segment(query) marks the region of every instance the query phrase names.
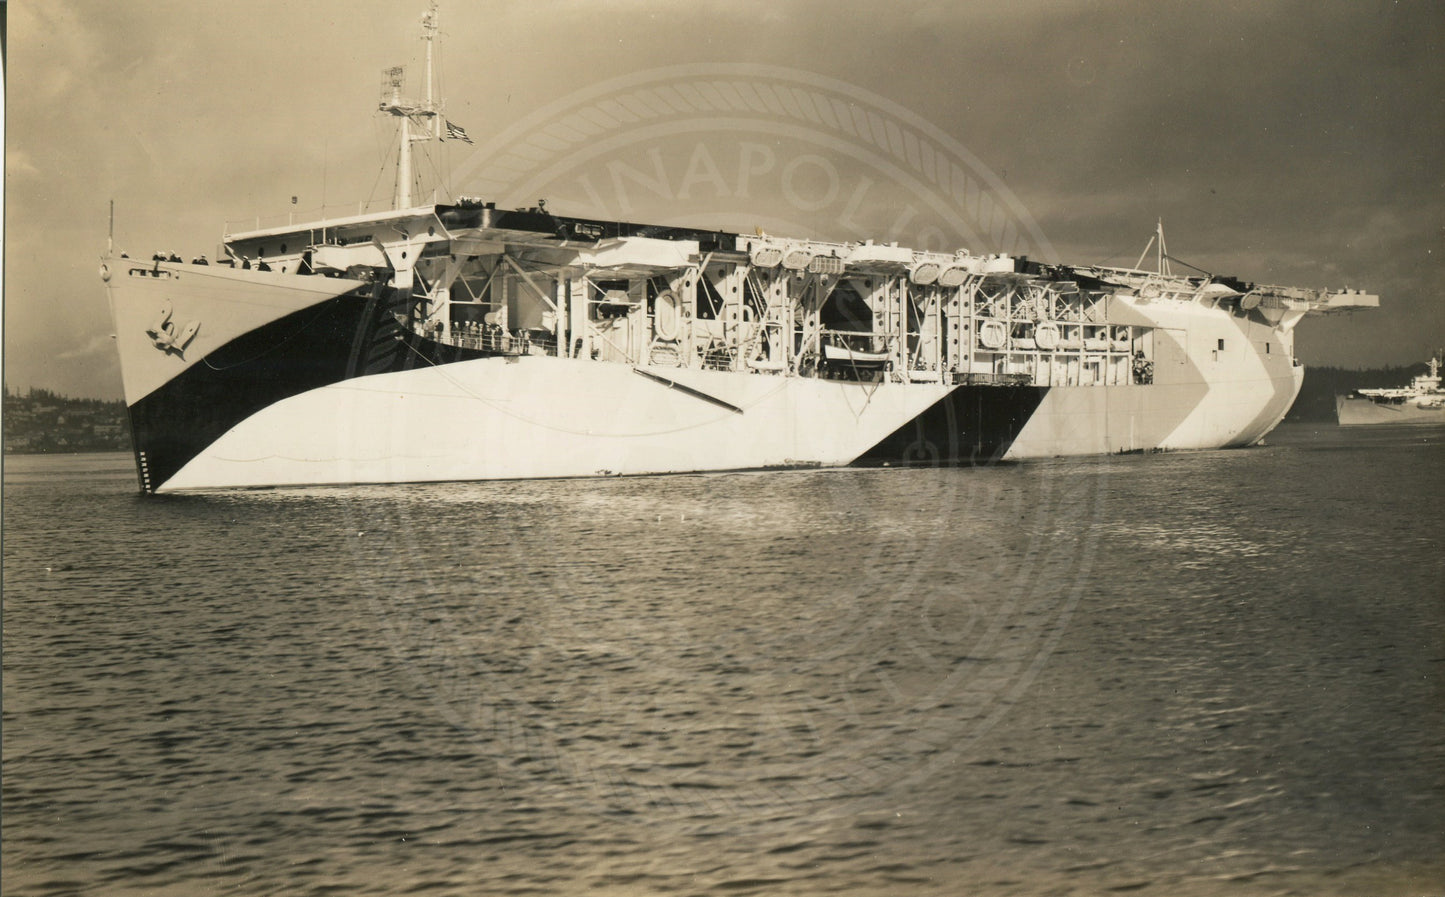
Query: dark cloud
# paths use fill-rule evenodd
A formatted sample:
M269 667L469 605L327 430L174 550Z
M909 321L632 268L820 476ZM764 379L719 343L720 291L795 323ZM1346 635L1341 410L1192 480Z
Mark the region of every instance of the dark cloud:
M1413 362L1445 340L1441 295L1445 205L1440 147L1445 146L1445 6L1425 3L966 3L708 2L683 8L657 0L528 3L443 7L443 61L449 113L477 136L503 127L589 83L667 65L714 61L790 67L846 81L904 106L957 140L1006 181L1065 259L1133 261L1161 217L1174 254L1209 270L1298 285L1370 287L1384 296L1380 311L1301 324L1299 350L1306 362L1350 365ZM422 2L189 4L54 0L10 5L5 346L7 382L91 395L119 395L115 366L86 351L110 331L94 261L104 246L107 200L117 201L118 238L133 251L214 252L226 221L299 209L387 196L384 162L390 125L374 116L381 68L415 55Z

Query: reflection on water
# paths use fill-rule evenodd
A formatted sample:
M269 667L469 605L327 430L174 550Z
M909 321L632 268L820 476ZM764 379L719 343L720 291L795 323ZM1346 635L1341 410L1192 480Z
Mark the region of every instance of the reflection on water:
M141 499L126 457L6 458L3 886L6 894L381 893L898 893L1411 894L1445 885L1445 738L1437 681L1445 656L1440 525L1445 454L1427 434L1295 428L1250 451L1064 460L976 470L864 470L247 492Z

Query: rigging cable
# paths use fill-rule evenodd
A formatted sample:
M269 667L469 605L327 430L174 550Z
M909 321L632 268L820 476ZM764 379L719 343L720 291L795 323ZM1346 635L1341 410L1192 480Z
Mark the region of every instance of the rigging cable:
M377 176L369 193L366 203L367 210L375 199L375 194L381 178L390 162L389 151L385 153L379 153L382 159ZM399 132L400 126L398 122L395 129Z
M1178 263L1199 272L1204 275L1210 277L1214 276L1212 272L1206 270L1193 265L1178 258L1166 254L1165 258Z

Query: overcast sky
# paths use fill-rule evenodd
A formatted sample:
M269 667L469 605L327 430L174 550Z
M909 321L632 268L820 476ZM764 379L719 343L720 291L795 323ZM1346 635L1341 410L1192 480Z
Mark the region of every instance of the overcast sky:
M1162 217L1173 254L1205 269L1265 282L1315 287L1365 287L1382 295L1381 310L1301 323L1296 351L1307 364L1370 365L1418 362L1445 341L1445 170L1445 5L1430 2L1172 3L1037 2L883 3L766 0L690 3L643 0L444 4L442 71L449 117L479 141L594 83L680 64L721 63L784 67L846 83L902 107L956 141L1003 181L1059 256L1066 261L1131 264ZM22 0L9 4L6 143L5 378L10 388L46 387L77 396L119 397L121 390L98 261L106 242L108 200L115 199L117 244L137 256L158 248L213 255L226 221L309 207L391 194L383 166L391 123L375 112L382 68L415 59L422 0L115 3L111 0ZM810 234L856 240L855 233Z

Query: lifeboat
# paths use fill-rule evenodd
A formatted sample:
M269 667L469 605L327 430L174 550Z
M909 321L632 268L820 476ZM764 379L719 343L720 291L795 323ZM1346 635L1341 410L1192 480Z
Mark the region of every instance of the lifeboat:
M989 349L1000 349L1007 343L1008 337L1007 330L1002 322L996 321L984 321L979 328L979 341L982 346Z

